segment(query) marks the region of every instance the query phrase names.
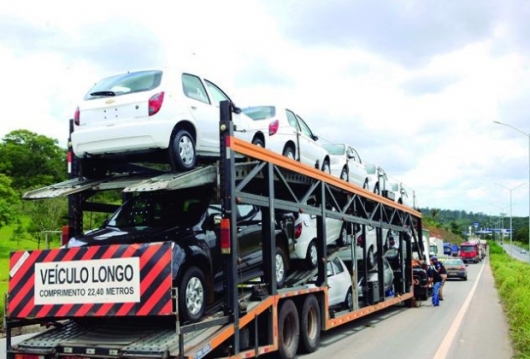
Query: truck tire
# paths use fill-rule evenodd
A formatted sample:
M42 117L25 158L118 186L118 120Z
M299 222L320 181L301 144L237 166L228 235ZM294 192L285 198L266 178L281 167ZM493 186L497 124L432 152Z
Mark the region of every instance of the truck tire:
M320 307L317 298L311 294L306 296L302 308L300 315L300 336L299 353L313 353L318 347L320 342L321 326L321 316Z
M197 266L191 266L186 269L178 286L179 294L178 300L179 304L179 316L183 322L195 322L201 319L204 315L206 304L206 300L205 277L202 271Z
M278 322L278 348L281 359L292 359L296 357L300 336L300 327L299 318L296 306L292 300L288 299L283 302L279 309Z
M171 169L174 171L189 171L195 167L197 159L194 139L188 131L182 129L177 131L175 135L171 139L169 150L170 151L169 156L171 164Z

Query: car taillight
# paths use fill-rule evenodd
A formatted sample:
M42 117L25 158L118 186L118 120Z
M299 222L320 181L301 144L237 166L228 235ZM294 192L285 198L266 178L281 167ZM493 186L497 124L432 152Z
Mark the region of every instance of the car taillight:
M295 226L294 231L294 238L297 239L301 236L303 227L302 224L303 223L299 223Z
M230 239L230 220L227 218L223 219L221 219L220 226L220 241L221 253L224 254L230 254L231 250Z
M71 150L70 147L67 153L67 173L70 174L71 174L72 170L72 159L73 155Z
M76 107L76 109L74 115L74 124L79 126L80 124L80 112L79 107Z
M61 245L65 245L68 243L69 239L69 233L70 227L67 225L66 225L62 227L61 234Z
M164 98L164 92L161 92L154 95L149 99L148 104L149 116L152 116L159 112L162 106Z
M269 136L276 134L279 128L279 120L276 119L269 123Z
M464 265L460 266L461 271L462 270L465 270L466 266L465 268L465 265Z
M44 355L32 354L15 354L15 359L44 359L45 357Z

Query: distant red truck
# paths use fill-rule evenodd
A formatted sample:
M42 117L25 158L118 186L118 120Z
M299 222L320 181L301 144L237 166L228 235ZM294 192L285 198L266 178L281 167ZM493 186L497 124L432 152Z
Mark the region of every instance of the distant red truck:
M477 263L482 259L480 248L478 243L474 241L467 241L469 242L465 242L461 243L460 248L460 258L466 263L470 262Z

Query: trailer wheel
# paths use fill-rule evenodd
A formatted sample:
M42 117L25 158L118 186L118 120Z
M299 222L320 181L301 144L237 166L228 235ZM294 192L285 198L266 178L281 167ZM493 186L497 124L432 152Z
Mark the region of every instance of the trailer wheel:
M309 245L307 250L306 259L306 263L309 268L312 269L316 267L318 263L318 253L316 245L315 240L312 240Z
M189 132L185 130L181 129L172 137L169 148L170 154L170 159L172 170L188 171L194 168L196 163L195 143L193 138Z
M278 322L279 334L278 342L279 348L279 353L282 359L291 359L295 358L299 344L300 334L300 327L299 318L296 306L291 299L284 301L279 310Z
M199 320L203 317L205 311L206 303L205 278L203 273L198 267L192 266L186 269L178 286L179 290L179 313L183 322L195 322Z
M321 320L320 307L318 301L314 295L309 295L305 298L300 316L300 321L301 325L300 332L300 344L299 351L302 353L313 353L318 347L320 342L321 326Z

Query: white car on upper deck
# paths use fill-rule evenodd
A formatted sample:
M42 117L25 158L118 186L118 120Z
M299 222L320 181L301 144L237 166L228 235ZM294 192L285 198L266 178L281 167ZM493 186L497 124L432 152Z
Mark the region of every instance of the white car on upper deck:
M184 70L161 68L121 73L105 78L95 84L87 93L75 112L74 121L74 130L71 137L74 154L81 159L82 175L89 176L101 175L104 168L103 163L112 157L127 158L157 159L153 162L169 161L173 170L188 171L196 165L198 157L219 157L219 121L220 115L219 102L230 99L223 90L209 80ZM249 142L259 144L264 142L264 134L260 133L255 122L235 108L233 115L233 121L237 129L235 135Z
M330 157L327 151L318 140L318 138L303 119L293 111L283 107L270 105L242 108L242 112L254 120L259 126L260 131L268 133L268 135L265 139L264 147L270 150L315 168L320 169L325 172L330 173Z
M367 170L358 153L351 145L345 144L323 144L324 147L330 155L331 170L331 174L348 182L353 183L365 189L369 189L369 178Z

